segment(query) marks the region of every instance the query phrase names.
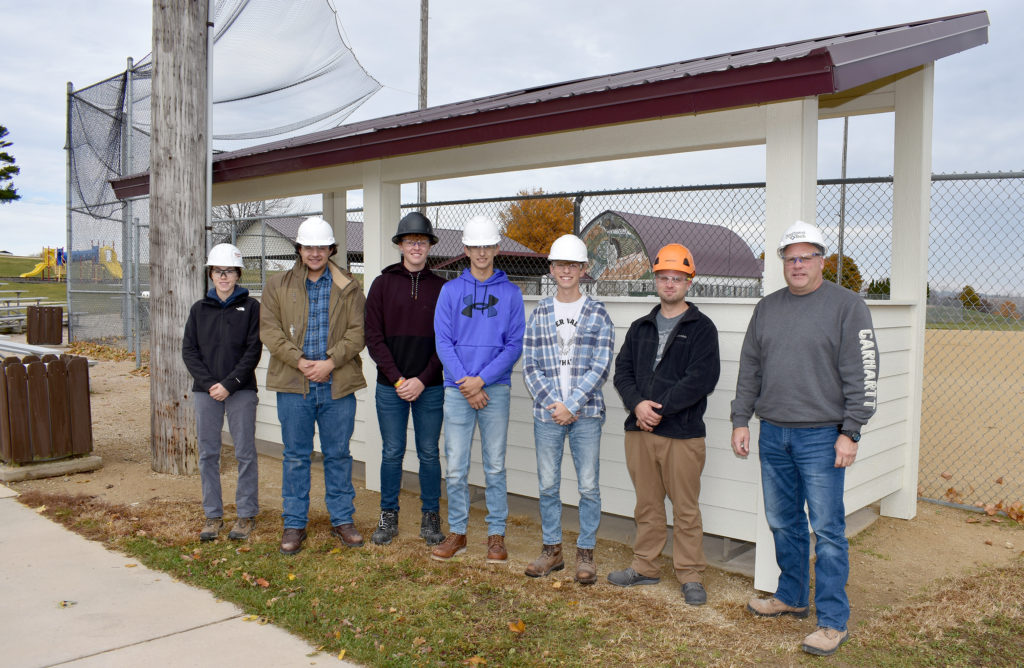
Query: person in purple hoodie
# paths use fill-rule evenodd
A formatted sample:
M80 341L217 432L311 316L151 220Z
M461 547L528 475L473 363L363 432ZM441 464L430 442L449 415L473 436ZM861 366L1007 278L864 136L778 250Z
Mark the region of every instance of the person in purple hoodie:
M377 365L376 407L382 440L381 481L381 516L370 541L378 545L389 544L398 533L399 494L401 486L408 420L411 412L414 428L422 513L420 535L430 545L437 545L444 537L440 530L439 506L441 477L439 438L443 414L444 392L441 363L436 352L434 334L434 309L445 280L426 267L429 250L437 241L430 220L417 211L402 217L392 241L401 249L402 260L385 268L373 282L367 296L364 329L368 352Z
M462 239L470 265L460 276L443 286L435 311L434 327L438 355L444 367L444 412L449 534L431 553L433 560L446 561L465 551L469 509L468 475L474 430L479 424L486 490L488 537L487 562L506 563L508 556L503 542L508 512L505 460L510 401L511 372L522 351L525 322L523 299L520 289L509 281L505 273L494 268L500 237L497 225L490 219L478 215L467 222Z

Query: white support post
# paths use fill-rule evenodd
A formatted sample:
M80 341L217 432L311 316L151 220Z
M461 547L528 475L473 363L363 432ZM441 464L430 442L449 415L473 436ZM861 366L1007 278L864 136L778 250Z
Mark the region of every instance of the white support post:
M911 301L914 305L912 311L911 366L906 378L909 401L907 416L907 444L901 488L881 501L881 515L909 519L916 517L919 456L920 452L920 430L927 292L928 248L930 209L934 73L934 65L930 64L898 81L895 86L895 121L892 247L892 258L899 258L899 262L893 261L891 269L891 299Z
M382 161L372 161L365 164L363 184L363 198L364 210L363 237L364 291L368 292L373 279L379 275L384 267L394 263L398 258L391 239L400 217L400 184L382 181ZM370 389L367 395L367 404L364 411L364 429L363 439L366 449L363 459L366 470L366 489L380 492L380 470L382 445L376 411L373 406L377 373L375 365L367 353L363 355L364 376Z
M786 228L798 219L814 224L816 216L817 147L818 107L816 97L768 105L766 111L766 205L764 291L765 296L785 286L782 265L776 252L777 244ZM780 572L775 559L774 541L766 519L760 476L758 482L758 499L755 537L756 547L754 589L775 593ZM754 442L759 430L752 424L751 437ZM756 444L749 455L756 458L758 450Z
M347 257L348 244L347 235L347 192L343 190L322 193L322 209L324 219L331 225L339 253L332 259L335 263L346 269L350 269Z

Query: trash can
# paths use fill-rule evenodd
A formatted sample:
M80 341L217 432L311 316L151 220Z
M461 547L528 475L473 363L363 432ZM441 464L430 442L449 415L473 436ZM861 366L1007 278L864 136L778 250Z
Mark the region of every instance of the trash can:
M27 328L26 333L27 343L31 345L59 345L63 343L63 330L62 326L63 306L27 306L26 311Z

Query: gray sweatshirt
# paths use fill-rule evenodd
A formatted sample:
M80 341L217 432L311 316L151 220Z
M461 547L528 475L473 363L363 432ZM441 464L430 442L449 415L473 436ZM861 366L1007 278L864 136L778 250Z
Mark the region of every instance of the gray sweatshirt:
M748 326L741 352L736 397L732 403L731 418L733 427L745 427L754 412L762 419L781 427L801 428L842 424L843 429L859 431L876 410L878 367L878 350L869 310L861 297L847 289L826 281L811 294L797 296L784 287L758 302Z

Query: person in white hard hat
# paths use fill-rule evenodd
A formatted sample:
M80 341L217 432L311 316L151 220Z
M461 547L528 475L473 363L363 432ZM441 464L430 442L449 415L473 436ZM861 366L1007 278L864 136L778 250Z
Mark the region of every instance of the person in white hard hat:
M243 255L234 245L224 243L214 246L207 257L207 275L213 285L205 296L191 307L185 327L182 344L183 361L194 380L192 388L195 410L203 511L206 519L200 533L200 541L214 541L224 525L220 473L221 434L226 412L238 467L236 498L236 520L228 535L232 540L246 540L251 535L258 512L258 468L255 441L255 421L258 399L255 371L262 354L262 344L259 338L260 303L249 296L249 291L238 284L243 268Z
M461 275L443 285L435 310L434 323L438 355L443 365L444 385L444 423L449 534L431 553L433 559L445 561L465 551L470 502L468 483L471 446L475 429L479 424L485 483L488 535L487 562L505 563L508 557L504 539L508 510L505 460L510 401L511 370L521 354L525 320L522 293L494 263L500 239L497 225L490 219L479 216L468 221L463 232L463 243L470 265Z
M525 384L533 397L534 435L539 487L539 504L542 523L542 552L524 571L528 577L541 577L563 568L560 484L562 457L567 437L576 473L579 496L579 533L576 543L575 582L586 585L595 583L597 578L594 553L601 512L599 477L600 439L606 412L602 389L609 375L614 348L614 326L603 303L581 293L580 284L588 263L587 246L577 237L568 233L553 241L548 255L550 272L556 284L556 295L540 299L528 321L524 338L523 369Z
M760 617L808 617L810 592L808 519L815 534L815 605L818 629L803 640L802 650L815 655L833 655L848 638L849 603L845 590L849 573L848 543L845 534L844 484L846 470L857 458L861 430L876 410L878 351L870 313L862 297L843 287L823 279L825 240L818 227L798 220L784 232L778 247L787 286L763 298L755 308L742 345L736 393L731 412L733 450L742 458L750 454L749 420L756 411L760 421L758 447L766 519L773 533L777 562L782 574L773 597L750 599L747 610Z
M353 431L356 406L355 392L365 386L360 353L364 346L364 296L360 284L329 258L338 252L331 226L321 217L309 217L299 226L296 241L298 260L292 269L270 278L262 296L261 338L272 355L267 374L267 389L277 391L277 410L284 444L282 468L283 533L279 552L290 555L299 552L306 537L314 430L318 425L325 482L325 501L333 533L346 547L362 547L364 539L353 522L355 492L352 481L352 460L349 443Z

